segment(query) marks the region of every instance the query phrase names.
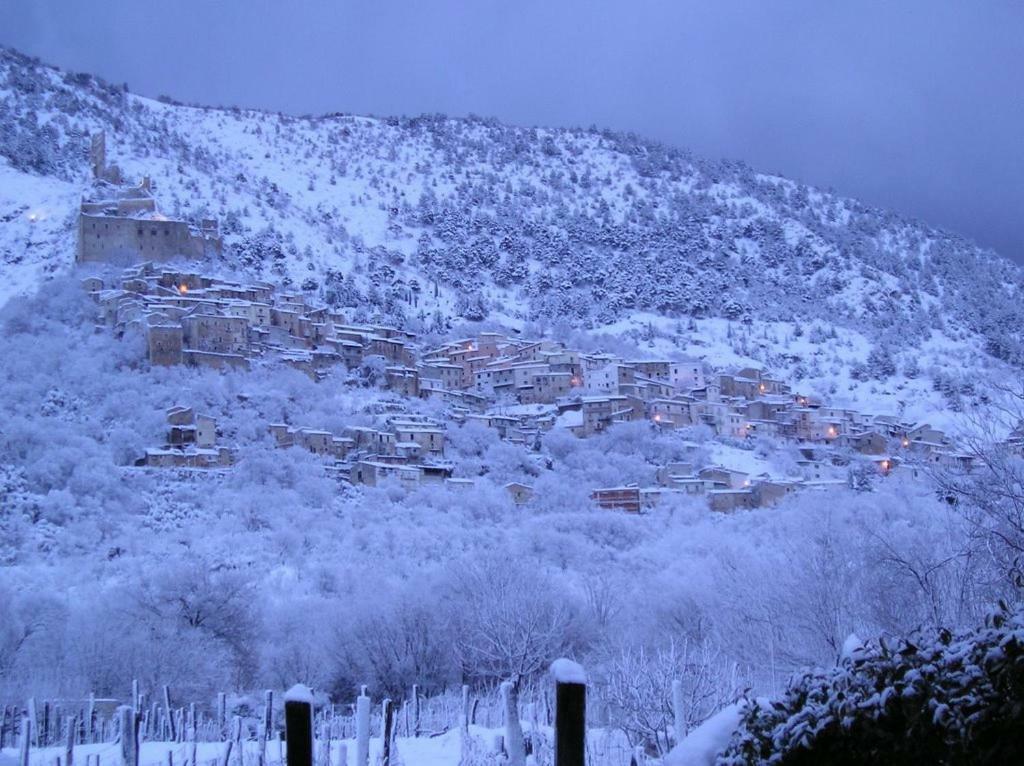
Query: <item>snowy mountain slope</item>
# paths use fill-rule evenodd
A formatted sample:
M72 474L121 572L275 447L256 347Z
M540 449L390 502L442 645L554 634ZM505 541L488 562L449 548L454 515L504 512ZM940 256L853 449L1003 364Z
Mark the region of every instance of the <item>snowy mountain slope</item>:
M2 300L72 258L70 228L72 193L88 187L86 147L89 133L106 130L109 156L131 177L152 176L164 212L188 217L217 216L226 235L224 265L303 287L333 305L351 306L356 319L373 316L419 329L441 328L451 316L513 325L564 323L586 328L649 321L648 316L686 322L691 317L725 320L738 329L769 320L797 335L817 321L824 336L812 343L828 357L836 326L856 338L862 352L840 355L841 374L821 373L822 380L917 378L920 348L932 345L936 363L949 353L961 371L1022 359L1018 306L1023 280L1018 267L957 237L838 196L726 162L708 162L673 149L608 131L517 128L486 120L439 117L380 119L337 115L306 119L235 109L198 108L144 99L85 75L64 73L7 50L0 53L0 152L5 158L2 214L19 225L5 227L0 245L5 253ZM774 345L750 343L745 357L776 366L790 378L815 377L807 355L795 360ZM20 251L29 209L46 209L48 232L27 254ZM704 322L686 328L687 340L704 344ZM870 373L856 370L876 348Z

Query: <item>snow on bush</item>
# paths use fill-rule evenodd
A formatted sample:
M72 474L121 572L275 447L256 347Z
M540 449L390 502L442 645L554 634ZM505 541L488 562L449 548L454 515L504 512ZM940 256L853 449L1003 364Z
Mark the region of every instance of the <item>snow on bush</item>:
M738 731L717 763L723 766L762 764L984 764L1019 763L1024 752L1024 608L1001 605L979 629L957 636L946 630L917 632L907 639L889 642L881 640L854 650L834 668L810 671L794 679L781 697L770 703L747 700Z

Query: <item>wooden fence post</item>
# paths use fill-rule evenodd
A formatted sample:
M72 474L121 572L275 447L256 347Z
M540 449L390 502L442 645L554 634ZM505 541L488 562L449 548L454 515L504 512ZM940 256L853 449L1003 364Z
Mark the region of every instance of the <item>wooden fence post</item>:
M556 684L554 766L585 766L586 701L586 673L579 664L567 659L560 659L551 664L551 672Z
M259 744L260 762L261 766L266 762L266 752L267 744L273 732L273 691L268 689L265 692L264 708L261 740Z
M265 690L264 701L264 714L263 718L264 740L268 740L271 738L274 726L273 709L273 690Z
M307 686L296 684L284 696L285 724L287 747L287 766L313 766L313 750L314 746L313 729L313 698L311 690Z
M356 737L357 743L356 766L368 766L369 762L370 716L370 699L366 694L366 686L363 686L356 705Z
M38 719L35 698L29 698L28 703L28 715L30 723L30 727L29 728L32 739L32 745L37 747L39 746Z
M217 724L219 728L219 733L221 737L226 736L227 717L226 694L222 692L217 695Z
M29 766L29 757L32 740L32 720L27 711L22 715L19 749L19 766Z
M413 736L417 738L421 736L421 719L420 710L419 687L415 683L412 687L412 702L413 730Z
M392 762L392 746L394 719L394 707L390 699L387 698L382 701L382 755L381 766L391 766Z
M117 708L119 727L119 735L120 751L122 766L137 766L137 754L136 737L137 717L132 707L124 705Z
M163 685L162 691L163 695L164 714L167 720L168 734L169 741L177 741L177 728L175 724L174 714L171 708L169 685Z
M86 739L91 742L95 741L93 735L94 735L95 719L95 693L90 691L89 700L86 711L85 732Z
M235 715L232 720L232 730L231 735L238 753L238 766L244 766L244 746L242 734L243 732L243 721L241 716Z
M65 750L65 755L64 766L73 766L74 762L74 748L76 740L77 728L77 717L71 716L68 720L67 724Z

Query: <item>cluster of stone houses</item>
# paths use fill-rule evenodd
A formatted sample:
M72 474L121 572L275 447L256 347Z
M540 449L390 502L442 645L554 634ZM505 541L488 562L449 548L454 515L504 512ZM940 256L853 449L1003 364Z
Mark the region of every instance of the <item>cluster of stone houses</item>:
M812 397L794 393L788 384L755 367L713 373L698 360L627 360L608 354L584 354L552 341L525 341L487 332L478 338L455 341L426 352L416 370L421 395L461 393L470 395L451 399L464 405L461 409L473 411L477 402L485 404L484 414L470 415L503 432L521 436L546 427L562 426L582 437L593 435L618 422L648 420L659 429L706 426L719 436L742 440L763 435L811 444L828 444L875 456L899 450L931 458L931 462L962 464L967 457L957 452L948 436L931 426L906 423L892 416L867 414L851 409L831 407Z
M342 434L306 427L291 427L285 424L271 424L270 429L279 448L299 447L332 460L328 470L334 475L353 484L376 486L388 480L395 480L407 486L433 482L463 485L465 480L452 479L453 466L445 460L445 428L440 422L424 416L403 413L389 416L378 426L348 426Z
M145 333L150 362L155 365L189 364L223 368L247 368L254 359L269 357L286 362L319 379L336 365L354 368L370 356L383 357L386 386L404 397L441 400L450 423L480 423L510 441L534 447L544 431L561 427L584 439L617 423L646 420L655 429L705 426L722 438L741 441L760 436L793 441L805 451L803 478L784 481L763 476L752 477L721 466L675 467L655 488L617 487L594 489L593 498L599 506L637 512L653 507L668 493L705 496L710 507L720 511L769 505L793 490L843 485L828 467L838 453L857 453L883 475L907 463L971 469L971 456L958 451L946 434L932 427L835 407L792 391L788 385L756 367L715 372L698 360L635 360L572 350L555 341L531 341L491 332L420 351L414 334L388 327L350 325L340 314L313 304L301 293L281 292L264 282L239 283L145 262L125 269L116 285L91 276L83 284L100 306L103 319L122 333L134 325ZM445 423L410 415L395 415L378 427L350 427L342 434L278 424L270 426L279 446L299 446L330 459L329 471L351 483L373 486L392 478L408 486L427 480L461 485L444 459ZM208 442L209 422L190 412L175 414L167 446L147 452L142 465L202 467L230 464L231 453ZM525 502L533 493L525 484L507 488L516 502Z
M280 292L266 282L241 283L209 277L145 262L125 269L117 284L106 285L100 277L87 277L82 284L100 305L104 321L122 333L133 325L145 333L149 360L154 365L187 364L217 368L248 368L253 360L271 355L317 378L335 365L358 366L366 356L377 354L402 371L413 359L409 344L414 335L392 328L349 325L339 313L312 305L302 293ZM419 393L411 388L408 395Z
M195 413L192 407L175 406L167 410L166 417L168 426L167 441L162 447L147 449L144 455L135 462L137 466L164 468L198 468L205 469L226 467L232 465L235 459L234 450L229 447L217 444L216 420L211 416Z

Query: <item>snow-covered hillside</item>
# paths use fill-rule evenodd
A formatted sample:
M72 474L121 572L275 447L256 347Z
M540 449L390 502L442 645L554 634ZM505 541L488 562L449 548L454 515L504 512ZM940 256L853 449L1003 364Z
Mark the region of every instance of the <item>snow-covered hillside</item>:
M515 128L480 119L299 117L155 101L0 49L0 701L94 693L120 698L137 679L151 690L171 681L183 700L307 683L343 702L363 683L398 700L413 686L438 696L467 682L492 690L511 677L535 679L556 656L583 659L610 726L662 753L677 725L667 701L675 679L684 681L689 730L745 689L778 690L789 671L831 661L847 635L903 634L920 625L965 626L1010 589L1002 555L934 482L939 465L974 466L955 428L962 413L980 418L991 385L1021 376L1020 269L958 238L818 190L606 131ZM74 266L77 206L93 186L87 148L98 130L125 177L148 177L164 214L220 221L224 252L193 275ZM148 342L181 322L215 318L239 325L247 356L216 348L188 348L210 363L161 365ZM688 387L621 373L684 358L704 359L698 378L727 366L771 368ZM566 389L533 401L465 374L528 369ZM278 313L265 326L182 306L228 302ZM359 357L316 367L303 327L342 351L355 344ZM1001 439L1018 424L1005 410L996 434ZM244 274L274 287L220 282ZM568 368L588 361L586 389ZM740 497L745 504L714 510L713 501ZM252 289L274 303L231 297ZM495 659L487 648L498 644L514 656ZM637 507L608 503L627 491ZM662 700L652 717L637 701ZM748 393L723 394L723 379Z
M899 386L931 364L980 371L997 359L1017 363L1022 357L1018 308L1023 276L1016 266L959 238L850 200L728 162L711 162L637 138L605 131L516 128L487 120L432 117L378 119L340 115L299 118L261 112L193 107L142 98L86 75L64 73L7 50L0 55L0 211L4 277L0 301L72 261L73 202L87 186L87 136L105 130L110 156L131 177L151 176L164 211L191 218L218 217L226 234L225 265L295 285L334 305L351 306L357 319L376 317L418 329L443 326L452 319L488 320L510 325L601 327L676 323L689 340L706 343L705 330L734 324L727 346L798 379L896 378ZM787 348L752 323L769 320L787 336L818 328L811 350ZM844 331L857 351L835 354L834 328ZM875 370L857 369L876 348ZM958 394L963 380L939 384ZM725 320L705 326L688 318Z

